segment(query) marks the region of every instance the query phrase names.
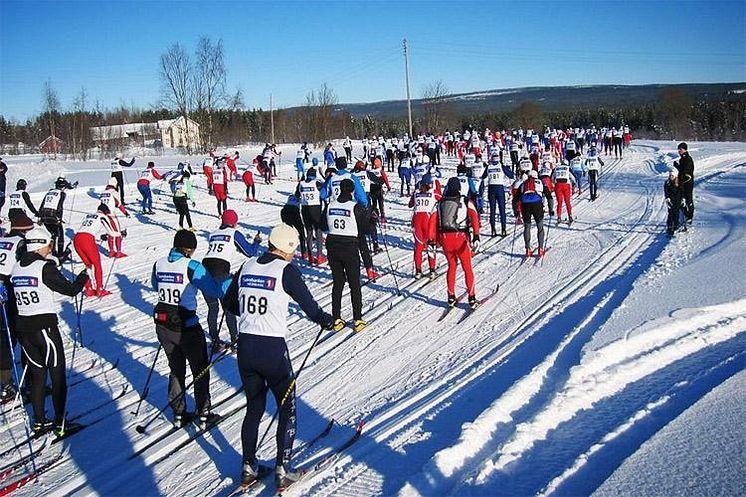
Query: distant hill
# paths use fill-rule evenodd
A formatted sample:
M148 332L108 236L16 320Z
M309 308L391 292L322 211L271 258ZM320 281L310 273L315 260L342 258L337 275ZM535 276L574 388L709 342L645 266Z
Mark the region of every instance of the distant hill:
M446 99L449 103L449 110L457 114L472 114L510 111L521 103L529 101L537 103L546 111L556 111L572 108L581 108L651 103L657 101L662 90L669 88L683 88L695 99L716 100L726 98L746 98L746 82L743 83L685 84L623 85L562 86L558 87L530 87L506 89L500 89L449 95ZM359 117L367 115L377 118L401 118L406 116L406 100L391 100L366 103L339 104L336 109L349 111L353 116ZM412 100L413 112L418 113L422 106L422 99Z

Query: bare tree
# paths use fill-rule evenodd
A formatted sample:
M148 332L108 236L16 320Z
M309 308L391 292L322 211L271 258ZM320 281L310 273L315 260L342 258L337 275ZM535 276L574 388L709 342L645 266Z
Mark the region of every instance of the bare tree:
M191 76L192 64L188 54L181 44L176 43L161 55L160 65L161 95L164 103L177 111L180 116L184 117L187 137L187 152L191 153L189 145L189 115L194 99L193 80Z
M60 103L56 90L52 86L51 80L48 79L44 84L42 98L42 102L45 115L46 114L49 130L51 136L55 136L55 116L59 113Z
M423 105L425 114L424 118L424 122L426 129L432 132L436 132L442 128L447 108L447 102L446 98L450 91L442 80L437 80L425 86L422 92Z
M306 109L308 118L307 122L306 133L307 139L314 142L318 145L323 141L328 141L331 137L331 133L334 116L334 107L338 102L338 98L335 91L324 82L317 90L311 90L306 96Z
M213 113L226 98L226 75L224 51L222 40L214 44L208 37L204 36L199 39L195 55L196 63L194 78L194 90L196 110L201 114L207 114L208 130L206 138L206 146L210 149L213 145Z
M228 105L229 109L236 111L242 110L245 106L244 98L242 89L238 86L234 94L232 94L228 100Z

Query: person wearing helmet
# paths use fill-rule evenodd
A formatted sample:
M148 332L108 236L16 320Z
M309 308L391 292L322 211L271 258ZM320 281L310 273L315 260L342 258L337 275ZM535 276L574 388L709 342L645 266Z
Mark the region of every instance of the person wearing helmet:
M668 236L673 236L680 226L680 209L682 201L681 191L679 181L677 169L672 169L669 173L668 179L664 182L664 195L667 208L666 232ZM686 225L683 226L686 230Z
M12 350L17 343L18 338L16 326L17 306L15 299L7 297L12 294L13 289L10 283L10 276L18 260L25 252L25 234L34 228L34 224L22 210L20 213L11 218L11 228L9 233L0 239L0 284L7 294L4 305L6 312L0 320L0 377L0 403L12 401L18 392L11 379L12 363L13 357Z
M20 179L17 183L15 192L12 193L8 196L9 204L8 218L12 220L15 216L21 214L28 216L30 211L35 217L40 216L36 208L31 201L29 194L26 191L27 183L25 179Z
M275 483L278 489L286 487L301 478L304 473L291 469L291 463L296 427L296 375L293 371L286 341L288 330L289 305L291 300L296 302L309 319L326 329L332 329L332 316L321 308L310 293L298 268L292 262L299 242L296 231L290 226L280 224L272 229L269 238L269 250L258 257L245 260L232 280L225 297L229 312L239 317L239 332L237 362L243 390L246 397L246 411L242 426L242 466L241 483L248 486L272 470L260 465L257 456L258 430L265 410L267 393L271 391L278 407L276 439Z
M119 192L120 201L124 204L125 203L125 192L124 188L125 184L123 167L132 167L134 164L136 159L134 156L129 163L118 156L111 161L111 177L116 179Z
M154 214L152 207L152 193L150 187L150 182L153 180L162 180L163 176L156 170L154 162L149 161L145 170L141 172L140 177L137 183L137 187L142 197L141 204L143 214Z
M219 229L210 233L208 250L201 262L211 276L217 281L222 281L227 278L232 278L231 265L240 254L246 257L254 257L257 253L261 239L258 232L252 243L248 242L243 234L237 229L238 221L238 215L234 210L230 209L223 212ZM220 339L218 321L219 300L207 294L203 294L208 310L207 316L208 330L211 341L211 355L219 353L226 348L227 344ZM225 304L221 299L220 304L223 308L225 319L229 333L231 346L235 346L238 336L236 316L225 312L227 308Z
M58 325L59 306L56 302L55 293L72 297L80 293L89 277L84 268L71 283L64 277L53 262L47 259L52 252L53 239L49 233L40 226L29 231L25 237L26 250L12 271L10 278L18 311L16 322L17 334L27 360L28 371L31 382L31 399L34 421L32 428L35 434L40 435L51 430L59 437L75 431L80 425L65 421L67 389L65 369L65 353ZM45 408L47 374L51 379L54 416L52 422L46 418Z
M215 163L212 173L212 184L213 192L217 202L217 211L219 218L224 211L228 209L227 203L228 193L228 174L227 169L223 161L221 160Z
M60 263L70 255L70 248L65 249L64 230L63 226L64 202L66 197L65 190L77 187L78 181L71 185L63 176L59 176L55 183L55 187L49 190L45 196L39 209L39 216L42 222L54 239L55 245L55 250L53 250L53 255L60 259Z
M523 180L519 188L521 200L524 231L523 234L525 246L525 258L533 256L533 251L531 247L531 230L532 218L536 223L537 227L538 249L537 254L539 258L543 257L545 253L544 238L543 215L543 182L539 179L537 171L531 169L527 178Z
M442 197L430 218L430 239L436 239L442 248L448 264L447 281L448 307L454 307L456 303L455 286L456 274L459 261L463 269L469 302L469 306L474 310L477 306L475 280L472 265L472 253L476 253L479 249L480 239L480 229L479 216L474 203L469 197L460 194L460 183L458 177L453 177L448 180Z
M201 263L191 258L197 247L197 239L194 233L187 230L178 230L174 236L173 245L167 256L158 259L153 265L151 283L159 298L153 312L154 321L157 337L167 356L170 370L168 394L168 404L173 411L173 422L176 427L183 427L188 419L186 415L186 402L184 394L187 361L192 374L198 427L206 428L220 417L211 412L209 358L204 334L197 313L197 291L218 299L224 296L231 280L215 281Z
M414 253L415 279L420 279L422 275L422 253L427 250L430 280L434 280L437 275L435 270L436 262L435 240L431 235L430 220L441 197L440 193L433 190L433 177L428 173L423 176L418 185L419 191L414 192L409 202L409 207L413 209L411 224L414 240Z
M100 255L96 239L100 235L101 239L109 243L111 257L114 238L122 238L117 226L112 220L110 211L105 204L100 204L96 212L86 215L73 239L73 246L87 269L93 269L94 274L95 288L93 286L90 279L85 282L85 293L86 297L96 296L100 298L111 294L103 286L103 274Z

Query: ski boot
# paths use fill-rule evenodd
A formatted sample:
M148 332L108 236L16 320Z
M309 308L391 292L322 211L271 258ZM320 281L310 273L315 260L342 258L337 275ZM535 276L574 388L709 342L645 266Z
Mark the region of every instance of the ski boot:
M97 291L92 288L86 288L84 293L86 297L92 297L97 296Z
M226 343L221 340L217 340L211 344L211 356L217 355L221 353L226 350Z
M528 258L532 257L533 255L533 251L529 248L530 249L526 249L525 253L525 257Z
M14 385L10 384L6 384L2 389L2 391L0 394L0 404L4 404L13 400L17 396L17 391Z
M414 279L417 280L421 279L423 276L422 272L420 271L416 271L415 276L414 274Z
M507 236L507 232L505 228L506 227L503 227L500 234L501 237L505 237Z
M121 258L128 257L126 256L128 255L121 251L118 251L115 256L117 258Z
M244 461L241 476L241 484L244 486L248 486L268 475L271 471L270 467L258 464L252 464Z
M497 236L497 233L495 228L492 228L490 237L493 238Z
M54 435L58 438L64 438L82 429L84 425L70 421L63 422L55 423L54 430L53 429Z
M32 426L32 430L37 437L49 432L54 427L54 423L50 420L43 418L35 422Z
M303 476L304 472L299 470L293 471L289 470L282 465L280 465L275 468L275 481L278 492L286 488L300 480Z
M355 320L353 325L353 329L355 332L359 332L363 330L367 325L367 322L361 319L357 320Z
M475 295L470 295L468 299L469 306L472 311L477 309L478 305L479 307L479 303L477 300Z
M572 216L569 216L568 219L568 226L572 225L572 224L574 220Z
M375 282L379 276L379 275L372 267L370 268L366 268L366 274L369 279L373 282Z
M381 253L384 252L384 249L379 246L380 245L374 245L373 250L374 254L376 255Z
M435 269L430 269L429 275L428 277L430 281L432 281L437 278L437 273Z
M456 299L455 295L448 295L448 301L447 301L449 309L454 307L456 303Z
M206 430L220 420L222 418L218 414L212 413L207 413L199 415L197 421L197 425L200 430Z
M538 256L539 258L543 258L546 252L544 248L539 248L538 251Z
M335 332L338 332L344 329L346 325L345 321L339 318L335 320L333 325L332 328Z
M328 261L326 257L322 255L320 255L314 259L315 264L319 265L326 264Z
M173 426L176 428L182 428L188 424L193 418L193 413L180 413L174 415L173 420Z

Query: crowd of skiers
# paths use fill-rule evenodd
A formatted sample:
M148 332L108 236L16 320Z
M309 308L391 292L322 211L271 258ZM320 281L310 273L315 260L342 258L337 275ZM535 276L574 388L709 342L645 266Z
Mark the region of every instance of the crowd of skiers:
M423 278L423 254L427 256L429 279L437 278L437 250L440 246L447 263L446 286L448 307L456 305L456 275L459 264L464 272L469 308L478 308L472 258L480 249L481 215L489 208L490 237L507 236L508 199L517 225L523 225L525 257L544 256L546 249L545 211L559 223L566 209L568 225L572 224L572 194L581 194L587 176L591 202L597 198L603 154L619 158L632 139L627 127L597 129L593 126L563 130L465 131L397 138L365 137L359 145L346 136L340 156L329 142L320 162L307 142L298 150L295 163L297 184L278 214L281 222L270 231L267 251L260 254L261 237L257 234L250 242L240 230L238 214L227 205L230 184L241 181L246 189L245 202L256 202L255 172L271 185L281 156L274 144L267 144L238 177L239 153L207 156L201 164L208 194L215 197L219 226L207 236L207 253L200 262L192 258L198 245L189 207L195 205L194 171L189 163L180 163L175 170L159 172L152 161L140 172L136 185L141 196L140 215L154 214L151 181L168 182L179 225L168 254L154 262L151 284L159 297L153 315L156 336L169 361L168 404L177 427L191 420L184 397L187 364L193 373L196 422L203 430L220 418L211 411L209 371L211 356L237 351L239 371L248 403L242 431L243 463L242 481L250 482L264 473L256 457L257 432L269 390L279 406L276 472L278 486L287 486L301 476L290 467L295 426L295 378L286 348L288 306L291 300L324 329L340 331L349 326L358 333L367 326L362 310L361 265L370 281L378 278L372 256L388 249L379 233L386 225L384 188L391 192L388 174L396 172L401 181L399 195L409 199L414 247L414 279ZM0 371L4 400L17 396L10 374L14 344L20 341L31 387L34 433L53 431L60 437L73 428L65 419L66 390L64 357L53 293L101 298L107 295L97 242L107 241L109 258L123 258L122 241L127 235L119 216L131 217L124 200L125 170L136 163L116 157L96 211L86 215L71 242L85 268L70 282L60 273L59 265L72 256L63 232L65 192L78 186L60 176L37 210L25 191L26 182L19 179L16 192L9 194L11 230L0 242L0 299L6 304ZM683 201L687 221L692 219L693 163L683 142L679 147L681 158L665 187L670 226L678 227L678 209ZM331 314L319 307L292 261L297 249L306 264L329 264L333 278ZM205 298L210 351L198 317L197 293ZM48 420L43 404L47 374L51 377L54 417ZM342 317L342 293L347 284L352 302L352 323ZM455 171L443 165L442 157L458 158ZM224 319L231 342L222 341L219 330ZM532 225L537 227L537 245L532 244ZM236 272L230 266L240 258L244 261Z

